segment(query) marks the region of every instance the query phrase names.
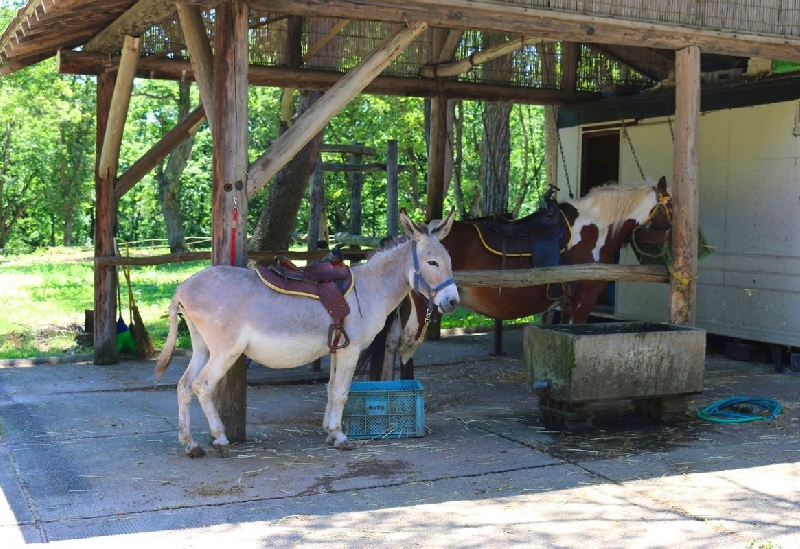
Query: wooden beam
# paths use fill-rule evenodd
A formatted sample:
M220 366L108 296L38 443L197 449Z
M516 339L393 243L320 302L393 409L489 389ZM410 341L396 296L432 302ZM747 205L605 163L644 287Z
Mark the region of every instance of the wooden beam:
M210 127L214 118L213 103L213 54L200 9L180 1L176 5L193 72L194 77L199 87L201 99Z
M524 6L512 3L466 0L450 0L446 2L435 0L405 0L401 3L391 0L371 0L368 11L361 0L308 0L301 2L293 0L249 0L250 7L257 10L298 15L335 17L361 20L366 19L400 23L418 20L426 21L431 27L468 30L473 29L527 35L535 35L545 39L560 41L627 45L634 44L644 47L676 50L692 45L699 47L702 52L738 56L753 56L775 59L800 61L800 38L786 36L762 35L740 31L708 30L674 24L632 20L616 17L598 16L541 7Z
M347 20L341 20L336 22L328 32L319 40L316 43L309 47L307 52L302 56L302 61L306 62L310 59L329 42L351 21Z
M315 135L320 132L335 114L360 92L420 33L428 26L425 22L420 22L398 27L367 57L356 67L350 71L332 87L285 132L274 141L267 151L251 165L247 185L247 196L251 197L262 187Z
M128 35L133 36L140 36L155 24L174 14L176 10L175 0L140 0L121 16L85 44L83 49L87 52L101 52L107 54L115 54L122 48L124 37Z
M118 200L170 153L175 147L192 134L196 132L199 126L206 118L203 104L191 112L173 128L169 131L149 150L117 179L115 190L116 199Z
M670 279L666 267L658 265L579 264L527 269L468 271L454 271L454 277L457 284L465 286L512 287L520 287L553 283L563 283L581 280L609 280L666 283Z
M536 44L542 42L541 38L535 37L521 37L511 39L504 43L493 46L462 59L458 61L447 63L441 63L433 65L427 65L421 68L419 72L420 76L428 78L441 77L449 77L458 75L469 72L472 68L491 60L521 49L528 45Z
M672 197L673 201L672 232L670 303L670 322L682 325L694 325L696 314L695 300L696 292L698 232L699 218L699 199L697 141L700 106L700 49L694 45L676 52L676 87L674 133L674 151Z
M570 92L561 90L452 81L416 78L378 76L364 87L361 93L408 97L433 97L443 94L447 99L458 100L493 101L543 105L582 102L600 98L600 92ZM325 91L335 85L342 77L342 73L311 69L293 69L282 67L267 67L251 65L248 70L250 86L289 87ZM58 72L64 74L97 75L116 68L120 57L109 57L101 54L59 50L57 66ZM164 59L150 59L145 57L139 60L137 77L176 80L194 80L192 67L188 61Z
M126 36L113 93L107 127L106 128L98 166L98 173L101 178L112 178L116 176L123 130L127 115L136 67L139 57L139 51L141 44L141 39L130 36Z

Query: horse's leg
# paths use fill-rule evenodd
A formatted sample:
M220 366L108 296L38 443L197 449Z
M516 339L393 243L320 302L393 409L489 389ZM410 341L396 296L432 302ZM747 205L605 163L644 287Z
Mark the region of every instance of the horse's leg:
M587 322L591 314L600 295L604 290L607 285L599 284L595 282L583 282L577 284L577 289L571 300L569 307L567 309L567 319L562 318L562 323L579 324L583 324Z
M214 390L217 384L232 366L241 353L237 352L223 355L212 353L204 368L198 373L192 384L192 390L197 396L207 420L214 445L221 457L227 457L229 442L226 436L224 427L213 400Z
M382 370L381 381L392 381L394 378L394 372L397 355L400 345L401 332L400 319L395 317L386 335L383 366Z
M336 368L335 375L332 375L329 384L329 397L324 425L328 434L327 442L332 442L337 449L351 450L354 446L348 441L347 437L342 431L341 422L345 403L347 399L354 371L359 354L358 349L349 348L345 351L339 351L335 360L339 363Z
M191 432L191 402L193 394L192 383L207 361L209 356L208 349L202 337L191 322L187 320L192 342L192 355L188 366L177 385L179 436L179 441L184 447L188 457L202 457L205 453L202 447L194 441Z

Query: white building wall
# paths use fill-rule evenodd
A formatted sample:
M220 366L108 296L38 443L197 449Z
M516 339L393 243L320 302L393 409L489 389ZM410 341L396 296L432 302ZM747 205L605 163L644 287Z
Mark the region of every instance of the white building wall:
M712 333L783 345L800 346L800 138L793 133L798 122L798 102L783 103L706 113L700 117L698 146L700 205L700 226L714 252L699 262L697 294L697 325ZM672 139L666 119L653 119L627 129L645 174L656 180L663 174L672 181ZM619 282L616 294L615 315L623 319L668 321L669 285ZM641 179L629 145L621 142L620 180L639 183ZM562 131L562 138L580 146L580 131L576 128ZM626 247L622 255L622 263L636 263L634 253ZM573 155L574 173L578 173L580 154L577 150ZM565 144L565 151L577 147Z

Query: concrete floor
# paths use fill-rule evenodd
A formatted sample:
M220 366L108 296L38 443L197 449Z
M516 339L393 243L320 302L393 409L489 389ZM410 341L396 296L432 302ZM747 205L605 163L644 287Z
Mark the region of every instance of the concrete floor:
M536 396L527 386L520 331L507 331L505 337L506 356L490 356L491 335L458 336L423 344L417 356L417 378L425 388L426 434L423 438L359 440L351 452L326 447L320 425L325 403L324 380L304 367L288 373L298 384L288 384L287 373L254 367L249 372L247 442L231 447L231 458L187 459L177 441L177 407L173 388L188 359L178 358L160 384L153 381L154 361L126 361L110 367L88 363L30 364L23 362L0 364L0 545L3 549L47 544L57 547L171 547L442 548L609 548L800 549L800 377L776 374L771 364L734 361L712 355L707 357L704 392L692 397L686 418L672 425L636 418L624 404L599 406L593 428L579 433L549 430L540 423ZM694 410L731 395L778 399L784 410L776 420L730 425L696 420ZM197 441L206 441L207 425L197 404L193 406L193 424Z

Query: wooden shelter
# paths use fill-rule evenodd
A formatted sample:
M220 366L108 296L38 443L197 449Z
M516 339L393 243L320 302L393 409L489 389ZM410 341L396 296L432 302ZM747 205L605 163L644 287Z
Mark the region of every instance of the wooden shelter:
M359 93L413 95L431 98L428 216L439 217L442 211L447 100L455 98L553 105L598 101L603 94L627 95L664 85L674 87L674 220L669 319L678 324L693 324L698 202L696 143L702 72L740 68L751 58L800 62L800 6L789 0L726 0L655 2L651 0L397 0L102 0L30 0L0 36L0 73L7 74L56 55L60 73L97 75L97 120L95 326L95 363L116 362L115 303L116 271L107 259L114 255L113 235L118 199L206 117L213 132L213 262L244 265L247 199L265 185L344 105ZM117 173L117 163L133 78L195 79L203 103L124 173ZM325 95L250 165L247 161L247 85L325 90ZM506 55L508 70L484 70L483 62ZM502 35L498 45L483 48L486 32ZM240 435L228 428L231 441Z

